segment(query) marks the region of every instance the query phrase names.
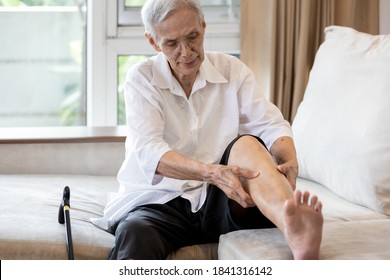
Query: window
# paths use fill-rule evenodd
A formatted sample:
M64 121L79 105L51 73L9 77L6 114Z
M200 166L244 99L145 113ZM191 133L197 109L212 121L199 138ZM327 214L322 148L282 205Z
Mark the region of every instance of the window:
M1 95L0 110L0 127L19 126L56 126L85 125L86 121L85 94L85 63L86 5L85 1L79 1L77 6L73 0L16 0L10 1L0 0L0 32L1 36L0 51L0 91Z
M0 92L1 96L0 111L0 127L21 126L112 126L125 123L124 114L123 87L126 71L134 63L156 53L144 37L144 32L139 13L145 0L0 0L0 33L2 37L0 41ZM235 55L239 55L239 0L202 0L207 24L205 43L205 50L227 52Z
M118 59L117 63L118 67L118 75L117 79L118 83L118 94L117 98L118 114L118 125L122 125L126 123L125 114L124 92L124 88L126 73L129 68L133 65L147 58L150 55L118 55Z
M202 6L204 11L206 21L210 24L221 23L237 23L239 20L239 14L240 0L200 0ZM142 22L139 11L142 6L145 2L145 0L119 0L118 5L118 25L122 26L137 25L141 25Z

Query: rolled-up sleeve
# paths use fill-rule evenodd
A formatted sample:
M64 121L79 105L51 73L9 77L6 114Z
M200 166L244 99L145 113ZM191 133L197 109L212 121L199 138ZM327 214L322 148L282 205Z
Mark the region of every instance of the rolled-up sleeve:
M268 149L270 149L272 145L279 137L284 136L292 137L292 131L289 122L285 120L279 109L272 103L266 99L264 95L260 92L255 80L254 75L244 66L242 73L248 73L243 76L243 80L238 93L240 112L240 134L253 134L260 137L265 143Z

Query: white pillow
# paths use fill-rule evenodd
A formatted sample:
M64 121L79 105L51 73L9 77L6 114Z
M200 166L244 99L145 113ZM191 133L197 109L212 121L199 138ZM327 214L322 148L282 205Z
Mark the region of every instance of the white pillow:
M297 151L301 177L315 181L322 184L346 200L365 206L378 212L390 215L390 35L375 36L358 32L350 28L332 26L325 29L326 37L325 41L320 47L317 53L303 101L300 105L293 123L293 128Z

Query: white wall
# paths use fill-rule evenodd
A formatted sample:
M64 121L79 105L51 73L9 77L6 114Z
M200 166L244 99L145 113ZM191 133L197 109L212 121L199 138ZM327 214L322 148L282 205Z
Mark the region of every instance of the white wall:
M390 0L380 0L380 34L390 34Z

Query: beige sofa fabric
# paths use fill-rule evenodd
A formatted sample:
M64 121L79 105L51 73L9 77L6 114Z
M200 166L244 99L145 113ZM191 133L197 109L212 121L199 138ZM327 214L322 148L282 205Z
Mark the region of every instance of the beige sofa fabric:
M58 223L58 212L64 187L69 186L71 191L70 200L70 213L75 259L105 259L114 244L114 236L98 228L91 223L89 217L101 217L105 205L107 193L117 190L116 176L55 175L38 175L0 175L0 259L43 259L47 260L60 259L67 259L65 226ZM217 259L217 244L205 244L205 245L185 247L170 255L168 259Z
M390 220L370 220L366 221L356 221L325 223L323 234L323 241L321 247L320 259L325 260L378 260L382 259L386 260L390 260L390 241L384 237L390 230ZM219 259L226 260L250 259L254 260L258 259L277 260L292 260L293 258L290 250L281 233L276 229L265 229L263 230L256 230L238 231L227 234L221 237L219 245Z
M0 206L0 259L67 259L65 243L65 226L58 223L58 212L62 197L63 188L69 185L71 192L70 204L71 208L70 213L75 255L75 259L104 259L113 245L113 235L94 227L90 222L88 218L101 216L105 203L105 195L108 191L112 191L117 185L115 177L104 176L50 175L0 175L0 184L1 201Z
M0 174L65 174L109 176L116 176L117 173L124 159L125 151L124 142L96 142L94 143L37 143L15 144L0 144L0 151L1 158L0 163Z

